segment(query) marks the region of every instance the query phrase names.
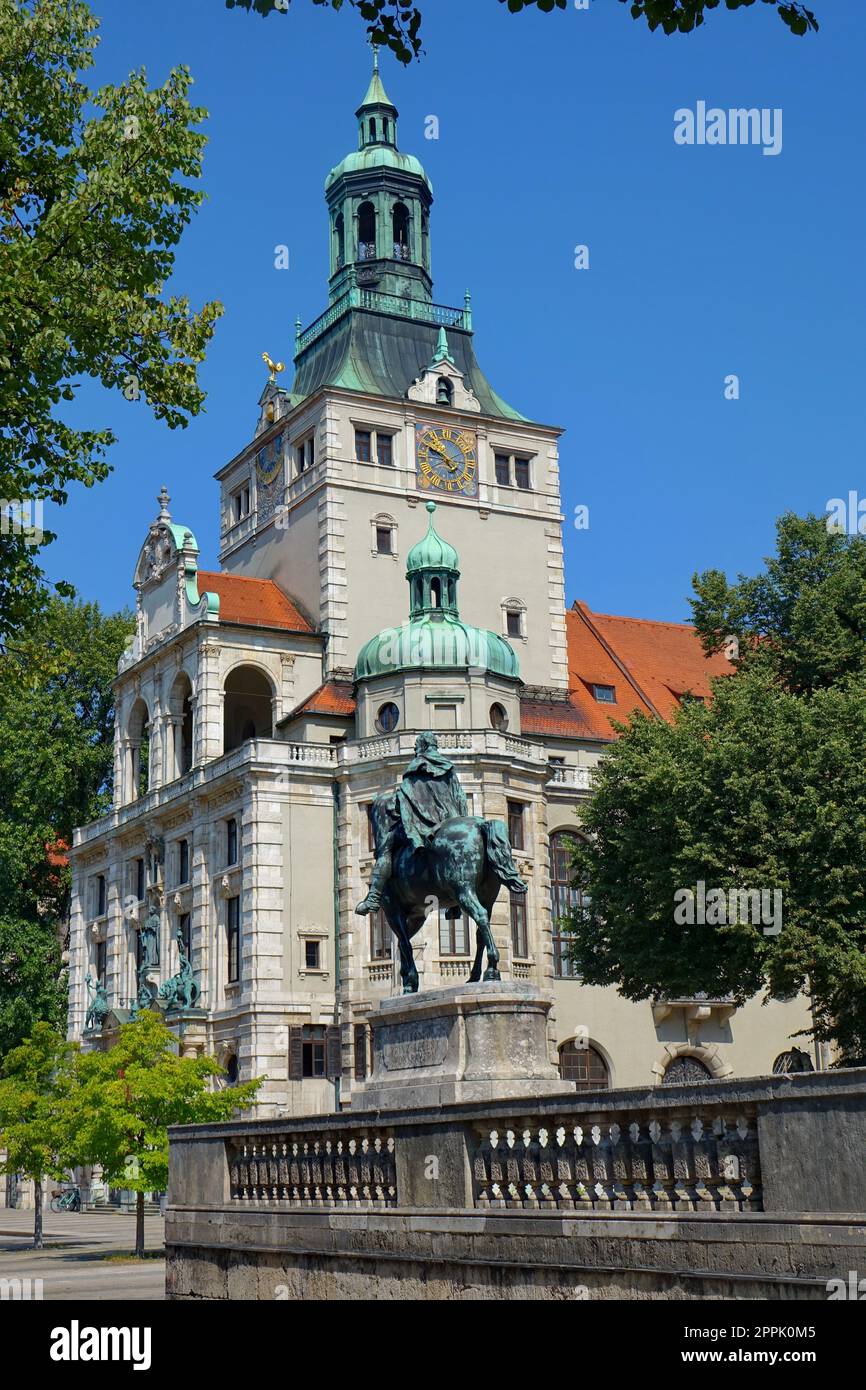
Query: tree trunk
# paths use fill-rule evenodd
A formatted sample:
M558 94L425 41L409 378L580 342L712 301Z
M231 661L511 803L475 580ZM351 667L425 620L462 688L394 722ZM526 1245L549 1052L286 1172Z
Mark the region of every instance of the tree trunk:
M136 1221L135 1256L143 1259L145 1252L144 1211L144 1199L145 1195L143 1191L136 1192Z
M41 1176L34 1180L34 1235L33 1246L37 1249L43 1248L43 1203L42 1180Z

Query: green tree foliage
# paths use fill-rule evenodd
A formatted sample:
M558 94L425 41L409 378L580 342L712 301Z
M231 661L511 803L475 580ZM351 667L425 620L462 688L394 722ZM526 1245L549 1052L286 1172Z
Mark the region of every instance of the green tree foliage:
M165 1191L168 1179L168 1125L224 1121L251 1105L264 1078L230 1088L209 1089L213 1079L223 1075L218 1063L211 1057L181 1058L176 1054L177 1040L157 1015L148 1012L120 1028L116 1043L106 1052L81 1053L77 1068L78 1085L74 1098L77 1162L100 1163L106 1181L137 1193L136 1255L144 1255L144 1193Z
M51 598L0 655L0 1057L29 1034L34 1021L42 1018L61 1027L65 1011L65 985L61 975L60 951L69 907L69 874L64 852L71 842L73 828L103 814L110 804L113 763L113 682L121 653L134 626L129 614L104 616L97 605Z
M730 585L714 571L696 578L695 616L707 647L714 650L733 633L741 640L735 675L715 680L712 703L687 702L672 726L643 716L634 717L599 768L592 798L580 811L587 834L575 857L577 880L591 903L572 917L574 963L586 983L614 985L629 999L709 993L743 1002L763 989L779 1000L808 989L812 994L816 1037L834 1041L848 1060L866 1056L866 664L863 639L866 539L829 533L824 519L787 516L780 520L778 550L762 575ZM752 921L677 923L674 895L703 881L707 888L780 890L783 922L777 935Z
M111 430L74 428L64 417L64 404L73 401L81 378L89 376L126 395L132 409L148 408L171 428L182 427L201 410L204 397L196 375L222 306L211 302L195 313L185 296L162 294L174 268L174 248L204 196L194 185L200 176L205 137L198 128L207 114L187 100L192 79L186 68L172 70L162 87L150 89L144 71L131 74L124 83L92 92L80 78L92 65L99 23L83 0L0 0L0 424L0 498L28 503L43 500L62 505L72 481L90 486L107 475ZM0 638L22 625L43 591L38 534L4 534L0 551Z
M371 41L392 51L401 63L407 64L421 52L422 10L411 0L348 0L349 6L355 9L366 22ZM632 18L645 20L650 30L660 29L667 34L692 32L704 23L706 12L718 9L723 0L620 0L624 4L629 4ZM813 11L798 0L761 0L765 4L771 4L792 34L799 35L818 31L818 22ZM225 0L226 8L241 8L264 16L274 13L287 13L292 0ZM572 0L498 0L513 14L534 6L545 13L568 9ZM756 0L724 0L727 9L732 10L754 4ZM330 6L335 12L343 8L344 0L313 0L313 4Z
M40 1248L43 1243L42 1218L42 1181L46 1176L61 1180L76 1163L75 1139L71 1119L73 1110L72 1099L76 1085L75 1064L78 1050L47 1024L35 1024L31 1037L8 1054L0 1072L0 1151L5 1151L5 1157L0 1163L0 1172L21 1173L35 1182L34 1246Z

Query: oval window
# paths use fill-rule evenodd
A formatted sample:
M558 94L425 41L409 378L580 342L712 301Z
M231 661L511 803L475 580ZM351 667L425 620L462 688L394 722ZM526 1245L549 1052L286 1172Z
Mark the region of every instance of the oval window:
M387 702L380 707L376 721L376 726L379 731L386 734L391 732L398 726L400 714L399 709L393 702Z
M499 703L495 703L491 705L489 715L491 725L496 731L505 732L508 727L508 717L507 712L503 705Z

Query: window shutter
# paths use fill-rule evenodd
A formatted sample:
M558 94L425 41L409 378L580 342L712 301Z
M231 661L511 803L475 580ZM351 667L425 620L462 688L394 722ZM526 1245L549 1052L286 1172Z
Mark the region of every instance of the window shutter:
M365 1024L355 1025L354 1032L354 1058L355 1062L354 1073L355 1079L361 1081L365 1080L368 1074L367 1037L367 1028Z
M331 1079L339 1078L342 1073L342 1062L341 1029L337 1027L328 1027L325 1031L326 1053L326 1075Z
M289 1080L301 1080L303 1076L303 1030L299 1027L289 1028Z

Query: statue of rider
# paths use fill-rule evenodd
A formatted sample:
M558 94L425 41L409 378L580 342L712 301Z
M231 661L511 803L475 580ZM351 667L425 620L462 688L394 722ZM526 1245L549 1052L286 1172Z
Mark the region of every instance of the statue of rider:
M378 912L391 874L395 852L405 843L417 849L423 848L443 823L451 817L468 817L468 805L455 768L448 758L439 750L436 735L430 731L418 735L415 744L415 757L404 772L401 784L394 791L382 793L374 801L370 811L375 847L375 861L367 895L355 910L359 915ZM487 852L502 881L512 891L525 894L526 886L518 875L512 857L490 844ZM459 916L459 910L454 910L453 915Z

